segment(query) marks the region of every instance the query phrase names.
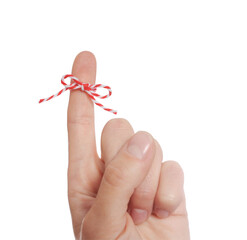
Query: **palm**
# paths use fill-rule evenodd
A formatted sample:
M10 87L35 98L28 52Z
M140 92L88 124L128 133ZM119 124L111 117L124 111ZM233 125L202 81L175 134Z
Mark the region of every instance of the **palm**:
M167 218L163 219L158 218L154 213L146 221L139 225L135 225L129 213L126 211L126 218L128 219L126 222L126 231L121 234L124 240L126 235L135 236L140 236L139 239L144 240L152 239L187 240L189 239L189 233L188 220L185 208L185 204L184 200L174 213ZM73 193L77 198L71 198L75 201L77 201L84 213L81 217L83 219L93 204L95 200L97 194L97 190L100 186L99 182L102 177L102 173L100 173L96 176L93 177L93 173L88 170L87 175L83 174L78 175L75 184L77 191ZM85 185L81 184L84 182L88 184ZM119 226L119 229L122 229L122 226Z

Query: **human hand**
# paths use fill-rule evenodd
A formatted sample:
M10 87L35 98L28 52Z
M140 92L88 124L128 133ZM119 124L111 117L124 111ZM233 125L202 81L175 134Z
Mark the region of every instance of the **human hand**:
M77 90L70 92L70 99L68 109L68 130L69 152L68 181L68 195L75 238L79 240L114 240L118 239L127 240L157 240L161 239L168 240L189 240L189 229L183 187L183 172L179 164L173 161L162 162L162 151L157 141L149 134L145 132L139 132L135 134L130 124L125 119L112 119L104 127L101 138L101 159L98 155L96 149L94 119L94 105L87 95ZM74 63L72 73L83 82L94 84L96 77L96 60L92 53L85 51L77 56ZM147 214L141 210L146 210ZM136 211L132 209L140 209Z

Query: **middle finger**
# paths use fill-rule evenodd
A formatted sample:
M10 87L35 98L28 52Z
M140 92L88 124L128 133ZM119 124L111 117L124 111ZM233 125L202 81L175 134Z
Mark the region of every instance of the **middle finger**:
M120 149L126 142L126 141L134 135L134 131L132 127L128 121L124 119L118 118L108 121L108 122L105 126L102 132L101 141L101 157L106 167L109 163L114 157Z
M129 208L128 212L130 213L135 224L140 224L146 220L152 213L154 200L158 186L161 167L162 161L162 151L160 146L158 142L155 139L156 153L153 162L150 169L147 175L143 181L135 190L130 200L129 204Z
M153 208L153 204L158 185L161 166L162 160L162 151L160 146L157 141L155 141L156 147L156 154L149 172L143 181L135 190L130 200L129 205L129 213L131 213L133 219L136 224L139 224L147 219L152 212ZM105 166L107 166L117 153L122 146L130 137L134 135L134 131L130 124L127 120L123 119L113 119L108 122L104 128L101 139L101 143L102 159L105 163ZM146 211L146 215L141 210Z

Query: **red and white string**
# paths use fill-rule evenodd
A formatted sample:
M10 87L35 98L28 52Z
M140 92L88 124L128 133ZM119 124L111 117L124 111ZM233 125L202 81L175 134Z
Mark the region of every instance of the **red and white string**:
M69 74L62 76L61 82L64 86L64 88L57 93L47 98L41 99L39 100L39 104L40 103L51 100L52 99L60 95L64 92L68 90L74 90L79 89L82 91L83 91L88 94L88 95L94 103L98 106L99 106L105 110L110 112L114 114L117 114L117 111L109 108L104 107L104 106L95 99L97 97L101 99L104 99L110 97L112 93L111 87L100 84L95 84L95 85L87 83L83 83L79 81L79 79L74 76L70 74ZM108 90L108 94L106 95L101 95L97 93L96 94L97 88L102 88ZM66 84L64 80L68 78L69 78L73 80L74 82L69 85Z

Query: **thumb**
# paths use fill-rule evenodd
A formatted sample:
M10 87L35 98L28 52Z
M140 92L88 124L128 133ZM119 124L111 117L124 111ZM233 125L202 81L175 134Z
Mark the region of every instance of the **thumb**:
M145 132L138 132L129 139L126 143L119 151L112 161L106 167L96 199L91 209L90 209L83 222L83 234L90 235L90 239L97 239L95 235L99 236L103 236L107 239L114 239L125 226L127 218L126 217L129 200L135 189L144 179L150 169L155 153L155 143L153 137L149 134ZM95 230L95 226L97 226L97 231Z

